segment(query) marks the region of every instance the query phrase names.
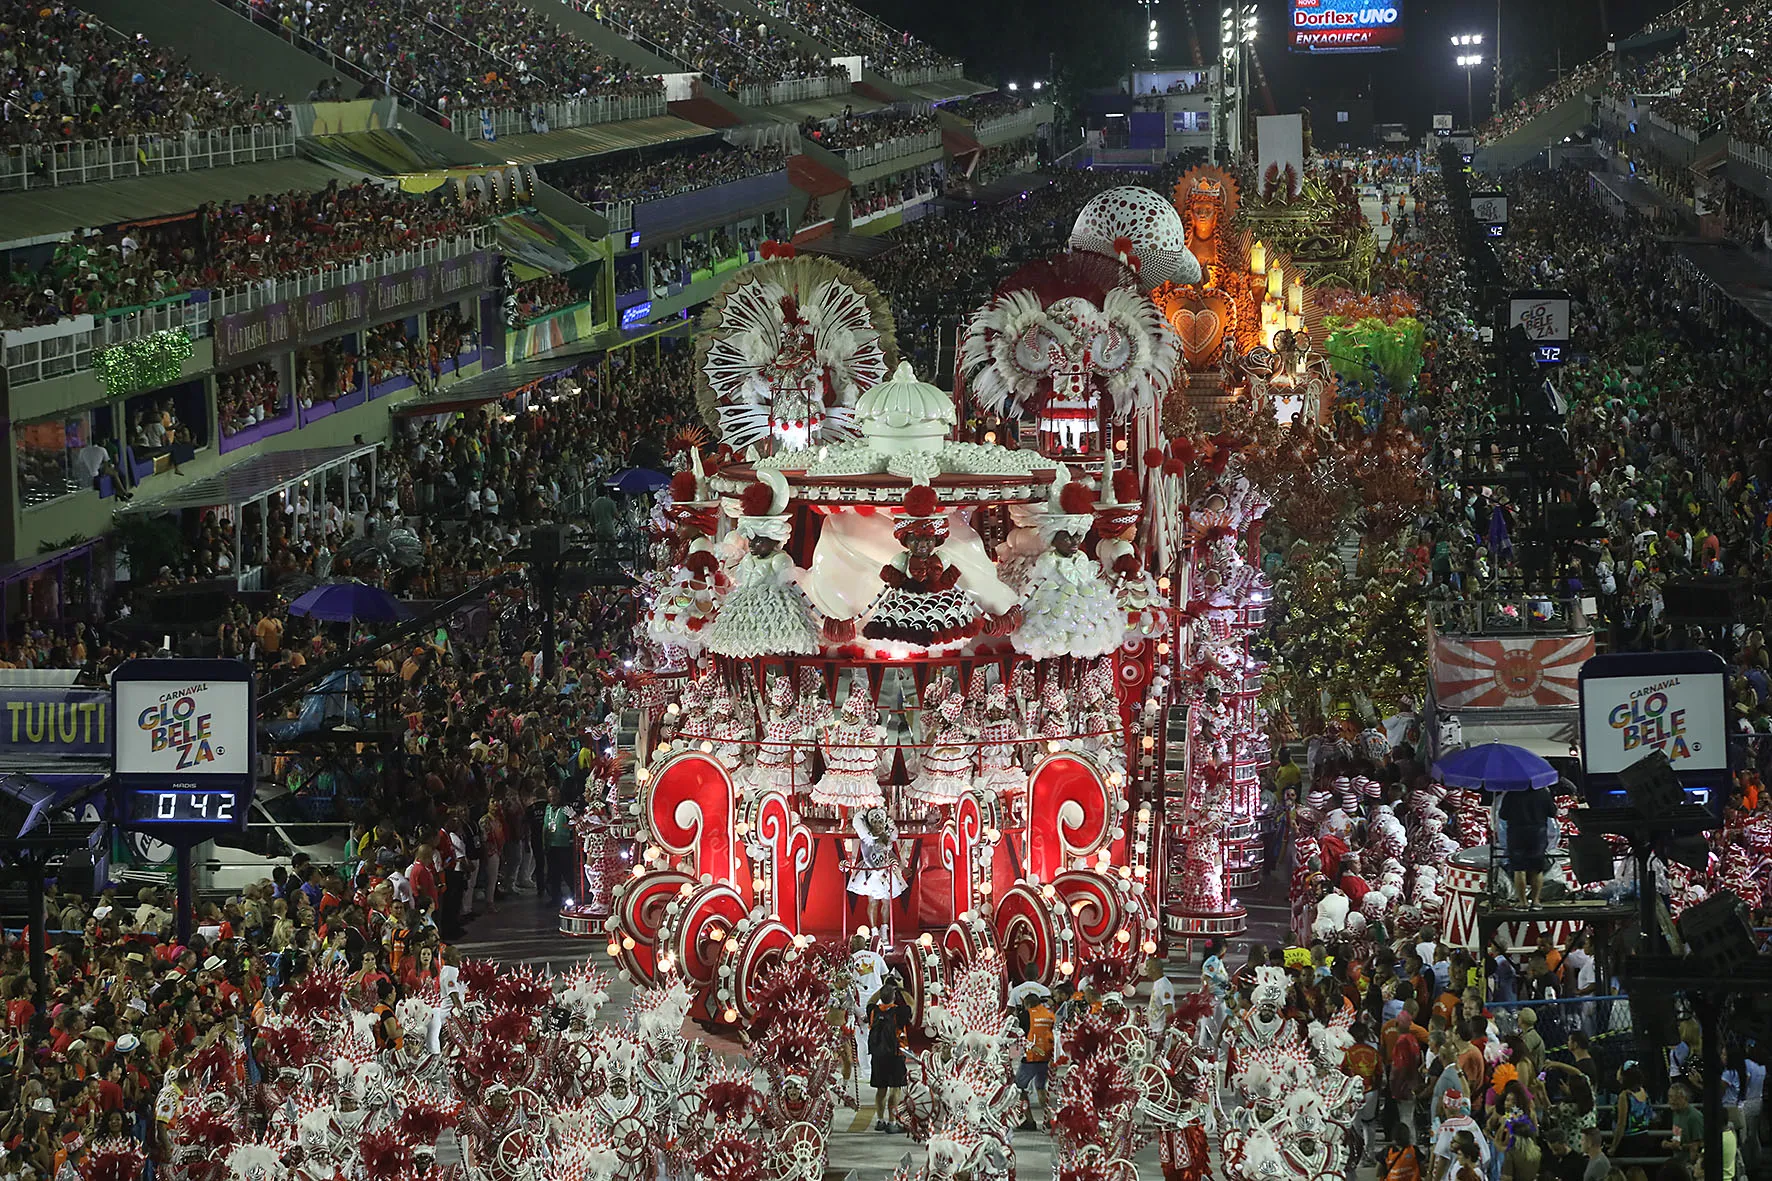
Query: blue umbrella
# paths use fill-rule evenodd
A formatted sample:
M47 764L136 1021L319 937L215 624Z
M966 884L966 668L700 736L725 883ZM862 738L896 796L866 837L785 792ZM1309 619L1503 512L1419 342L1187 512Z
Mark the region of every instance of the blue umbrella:
M670 483L670 476L655 470L642 468L630 468L618 474L606 482L609 487L623 493L649 493L666 486Z
M316 587L297 598L289 607L290 614L334 622L368 621L372 622L389 621L407 618L411 612L383 589L358 582L339 582Z
M1448 786L1497 792L1526 790L1553 786L1561 776L1546 760L1522 748L1508 744L1491 742L1457 751L1440 760L1433 768L1439 779Z

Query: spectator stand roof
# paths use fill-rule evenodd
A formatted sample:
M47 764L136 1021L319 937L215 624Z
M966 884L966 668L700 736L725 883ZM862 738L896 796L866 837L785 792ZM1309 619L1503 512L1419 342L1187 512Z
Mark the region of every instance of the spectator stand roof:
M296 158L124 180L18 191L0 195L0 235L7 243L65 234L79 227L97 226L190 213L202 204L238 201L255 194L320 189L333 180L351 180L334 169L309 159Z
M1772 327L1772 269L1761 256L1744 251L1733 245L1707 242L1687 242L1678 247L1676 253L1684 263L1767 327Z
M362 443L319 448L293 449L255 455L211 475L177 486L155 500L139 497L118 511L121 515L223 506L239 508L301 483L317 474L378 450L378 443Z
M581 340L569 348L542 354L482 372L423 396L407 400L392 409L392 414L398 417L423 416L467 409L525 391L548 379L566 372L588 358L602 351L605 345Z
M536 164L567 160L718 135L716 130L677 116L664 115L551 131L546 133L506 136L486 146L512 164Z
M602 258L597 245L568 226L534 209L500 217L494 224L498 248L511 264L517 279L526 281L544 274L564 274Z
M887 104L856 92L774 105L757 109L760 114L781 122L801 123L808 118L822 120L843 114L846 108L857 114L881 109Z
M937 102L955 98L971 96L992 91L995 87L977 82L961 77L955 77L905 88L915 95L933 102Z

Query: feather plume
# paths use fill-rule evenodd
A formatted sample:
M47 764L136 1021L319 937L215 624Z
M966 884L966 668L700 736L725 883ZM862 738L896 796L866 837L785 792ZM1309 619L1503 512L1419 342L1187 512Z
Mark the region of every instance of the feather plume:
M370 1181L393 1181L411 1167L413 1160L412 1148L393 1130L382 1130L360 1136L358 1147L362 1173Z

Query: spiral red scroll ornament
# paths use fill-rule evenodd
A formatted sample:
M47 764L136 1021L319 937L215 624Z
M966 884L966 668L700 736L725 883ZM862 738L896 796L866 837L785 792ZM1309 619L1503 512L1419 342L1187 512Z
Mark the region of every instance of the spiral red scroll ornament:
M657 948L659 933L665 921L666 907L679 896L681 888L693 880L679 871L656 871L619 889L615 899L615 928L612 934L618 962L636 985L652 985L657 981Z
M1041 882L1051 882L1077 859L1089 856L1111 842L1118 798L1093 760L1077 752L1049 755L1036 766L1030 778L1028 828L1028 864L1030 876Z
M732 880L734 869L732 841L734 816L734 787L730 776L719 760L702 752L690 751L670 757L647 781L642 814L654 841L671 856L676 867L686 869L693 876L710 876L715 880Z

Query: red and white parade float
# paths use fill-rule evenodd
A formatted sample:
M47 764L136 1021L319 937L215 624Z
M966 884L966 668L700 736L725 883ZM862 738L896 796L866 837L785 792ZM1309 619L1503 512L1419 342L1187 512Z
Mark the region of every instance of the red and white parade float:
M963 328L953 393L923 380L896 356L893 321L878 291L842 266L781 251L734 274L701 322L699 382L707 433L678 440L679 469L657 507L641 662L622 701L639 715L631 750L599 763L581 820L581 882L561 930L600 941L633 997L619 1019L598 1020L612 981L588 966L562 979L468 963L434 996L401 1004L402 1049L379 1050L343 980L311 971L270 1028L256 1094L225 1078L181 1074L174 1172L255 1181L321 1176L528 1178L818 1178L835 1107L867 1045L853 1026L888 973L901 979L918 1028L897 1119L928 1149L900 1178L1011 1177L1026 1098L1013 1083L1021 1043L1007 1004L1012 988L1084 984L1111 1002L1069 1025L1050 1121L1062 1176L1136 1179L1135 1154L1155 1140L1168 1178L1206 1177L1213 1133L1225 1168L1239 1177L1330 1177L1357 1096L1330 1066L1341 1031L1297 1029L1269 1011L1228 1019L1221 998L1202 990L1155 1036L1124 1007L1149 956L1245 926L1236 894L1257 878L1257 778L1269 755L1250 635L1262 626L1269 588L1254 560L1267 503L1220 412L1310 409L1322 373L1290 264L1232 230L1237 186L1221 171L1195 169L1169 201L1149 188L1110 189L1083 209L1066 251L1017 270ZM276 1114L268 1141L243 1144L245 1121L216 1110L251 1101ZM435 1163L446 1128L462 1163Z

